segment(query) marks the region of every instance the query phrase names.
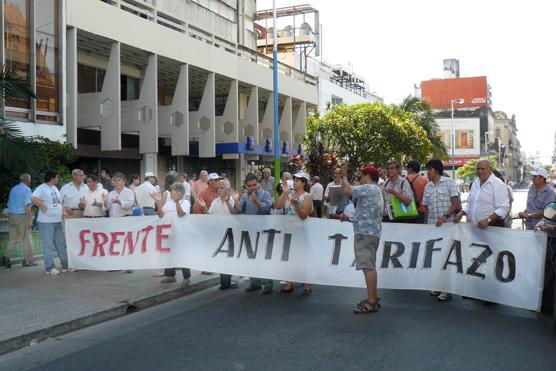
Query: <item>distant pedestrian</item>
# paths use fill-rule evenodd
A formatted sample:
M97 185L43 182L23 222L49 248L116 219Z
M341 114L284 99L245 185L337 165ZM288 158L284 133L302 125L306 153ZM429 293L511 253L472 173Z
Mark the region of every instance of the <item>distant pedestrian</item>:
M260 184L263 190L267 191L269 194L273 195L274 193L274 177L271 176L271 170L268 168L264 168L262 172L262 180L261 178Z
M313 202L309 193L309 176L300 171L293 175L294 181L294 187L293 191L283 192L282 194L276 203L276 208L280 209L284 208L284 215L295 215L304 220L310 216L311 216L313 208ZM293 282L287 281L280 289L279 293L289 293L293 292L294 288ZM307 296L312 293L312 289L308 283L303 283L303 295ZM287 187L286 181L285 183L284 181L283 188Z
M11 267L11 259L13 251L18 244L21 243L24 251L24 258L22 262L22 267L31 266L36 266L33 256L32 237L31 229L33 222L32 204L31 197L32 192L30 188L31 182L31 176L26 173L20 175L20 183L11 188L8 199L8 220L9 232L8 243L4 257L0 257L0 265L4 265L7 269Z
M390 207L392 197L396 197L400 202L406 206L410 204L413 198L413 194L409 182L400 175L400 164L394 161L393 161L386 164L387 180L384 185L384 203L386 208ZM385 217L383 221L388 222L395 222L391 220L385 210Z
M105 190L106 189L110 193L113 189L112 181L111 172L110 168L106 167L102 167L100 172L101 184Z
M415 200L418 212L418 218L411 223L421 224L425 223L425 208L422 202L425 187L428 182L428 178L419 174L421 165L417 160L413 160L408 163L406 168L407 172L406 179L411 187L413 193L415 197Z
M317 176L313 176L312 180L312 184L309 193L313 202L313 208L316 212L317 218L322 218L323 196L323 187L320 183L320 178Z
M194 185L192 187L191 192L193 196L193 197L197 198L203 191L207 189L208 185L208 173L206 170L202 170L199 176L199 180L195 181Z
M272 199L269 193L260 188L257 176L256 174L250 173L245 177L245 186L246 190L242 195L240 199L239 212L246 215L269 215L272 204ZM262 286L261 294L266 295L273 293L273 281L269 279L251 278L249 285L245 289L246 292L252 292L261 290L261 284Z
M181 218L190 213L191 206L189 202L185 197L185 188L183 184L177 181L177 174L176 172L175 180L170 187L170 191L166 190L162 196L158 193L153 193L152 195L155 200L157 207L157 212L159 217L162 218L167 214L176 214ZM171 283L176 282L176 268L167 268L164 272L165 278L161 280L161 283ZM185 285L189 282L191 275L190 269L186 268L177 268L182 270L182 272ZM168 179L168 174L165 178Z
M140 186L141 182L139 175L135 174L130 174L128 188L135 192L138 187Z
M336 208L339 206L343 207L345 205L331 205L330 192L333 187L338 187L338 188L342 186L342 177L340 168L336 168L333 173L333 181L327 184L326 188L324 192L324 202L327 209L327 214L336 214Z
M144 215L155 215L155 200L151 197L151 193L158 192L154 184L156 183L156 175L152 172L149 171L144 173L144 182L136 189L135 194L137 206L142 209Z
M354 243L355 264L356 270L362 270L363 272L367 289L367 298L358 302L353 310L353 314L363 314L377 312L381 306L377 294L377 283L376 256L382 230L382 222L384 206L382 190L377 185L379 178L379 171L374 167L369 165L362 168L362 185L358 186L350 186L347 179L347 167L342 167L342 190L347 196L357 200L357 205L353 219Z
M80 200L88 190L88 186L84 183L85 179L83 170L79 169L73 169L71 175L72 181L66 184L61 188L60 192L63 210L63 215L65 219L79 218L83 218L83 209L79 207Z
M208 214L213 215L230 215L238 213L239 203L239 199L237 199L237 195L233 195L229 181L225 180L220 180L218 183L218 197L213 200L208 210ZM220 274L220 290L234 289L239 286L231 281L232 276L228 274Z
M63 212L62 208L60 192L56 186L59 181L59 176L57 172L53 170L47 170L44 175L44 183L37 187L32 195L32 203L39 208L38 219L39 232L46 273L52 275L57 275L68 271L68 262L65 237L62 225L62 216ZM61 270L56 269L54 259L54 253L57 253L61 263Z
M178 181L184 185L185 193L183 194L185 194L184 198L191 202L191 187L189 183L187 181L187 174L183 173L185 174L180 175L178 179Z
M114 189L109 193L109 217L124 217L132 215L132 211L135 201L135 196L132 190L126 187L126 178L121 172L115 172L112 178L112 184Z
M525 220L526 230L533 230L537 223L542 219L545 206L550 202L556 201L556 195L551 187L547 183L547 179L548 175L546 169L539 167L530 172L533 178L533 182L528 191L526 210L519 213L519 217Z
M84 196L80 200L80 205L83 209L83 216L86 218L96 218L105 217L108 206L109 196L107 191L100 186L97 176L93 174L89 174L86 178L88 189Z
M430 181L425 186L422 200L422 204L425 209L425 224L433 224L438 227L451 220L454 214L459 211L461 207L456 186L453 180L447 177L443 176L443 164L441 160L435 159L431 159L426 163L427 175ZM438 297L438 301L449 301L453 296L447 292L431 291L431 295Z

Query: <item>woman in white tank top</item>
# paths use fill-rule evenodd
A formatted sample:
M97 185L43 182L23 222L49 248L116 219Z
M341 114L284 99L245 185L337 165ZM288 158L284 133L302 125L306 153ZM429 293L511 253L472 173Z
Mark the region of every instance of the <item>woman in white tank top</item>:
M294 180L294 187L293 191L288 191L287 183L282 184L284 191L276 202L276 208L279 209L284 208L284 215L296 215L303 220L310 216L312 214L313 206L312 198L308 192L309 190L309 176L300 171L293 176ZM286 284L280 288L279 293L290 293L294 290L293 282L286 282ZM303 295L307 296L311 294L312 290L308 283L304 283Z

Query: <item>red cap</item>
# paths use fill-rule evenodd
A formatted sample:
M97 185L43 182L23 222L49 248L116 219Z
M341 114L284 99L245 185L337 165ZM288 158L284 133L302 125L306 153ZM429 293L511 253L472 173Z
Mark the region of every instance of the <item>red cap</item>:
M362 175L373 175L378 176L379 174L379 170L373 166L371 165L366 165L361 168Z

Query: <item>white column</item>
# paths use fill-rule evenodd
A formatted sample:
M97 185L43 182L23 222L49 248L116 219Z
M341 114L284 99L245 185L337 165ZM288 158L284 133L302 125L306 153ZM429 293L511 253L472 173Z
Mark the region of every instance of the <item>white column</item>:
M216 116L216 143L223 143L238 142L239 132L238 134L239 118L239 103L238 80L232 80L224 111L222 116Z
M142 83L138 100L128 101L122 102L122 132L139 132L139 152L144 154L147 153L158 153L158 107L157 96L158 92L157 77L157 55L151 54L148 59L148 63Z
M111 49L105 76L101 92L95 93L78 94L77 126L81 128L94 127L100 127L101 131L101 151L117 151L121 150L121 103L120 76L121 72L120 63L120 42L115 42L111 44Z
M292 127L292 97L286 97L285 103L280 120L279 127L280 132L279 134L280 142L279 144L280 148L280 152L284 142L287 142L288 152L291 147Z
M171 137L171 152L173 156L180 156L189 155L189 139L188 84L188 65L182 64L180 68L178 79L172 100L172 103L168 106L159 106L159 115L158 128L160 136L167 136Z
M198 140L199 146L199 157L204 158L212 158L216 156L215 145L215 73L209 72L200 105L198 111L189 113L190 120L189 123L190 137Z
M239 141L243 142L247 142L247 137L252 137L254 144L259 143L259 127L258 90L257 86L252 87L244 117L244 118L239 120Z

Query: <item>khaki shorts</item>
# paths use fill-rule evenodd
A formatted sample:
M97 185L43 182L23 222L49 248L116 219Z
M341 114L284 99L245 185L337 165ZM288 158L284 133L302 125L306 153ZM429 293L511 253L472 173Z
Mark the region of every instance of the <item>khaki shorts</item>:
M355 234L354 239L354 250L356 269L358 270L365 269L376 270L376 258L379 241L379 238L371 235Z

